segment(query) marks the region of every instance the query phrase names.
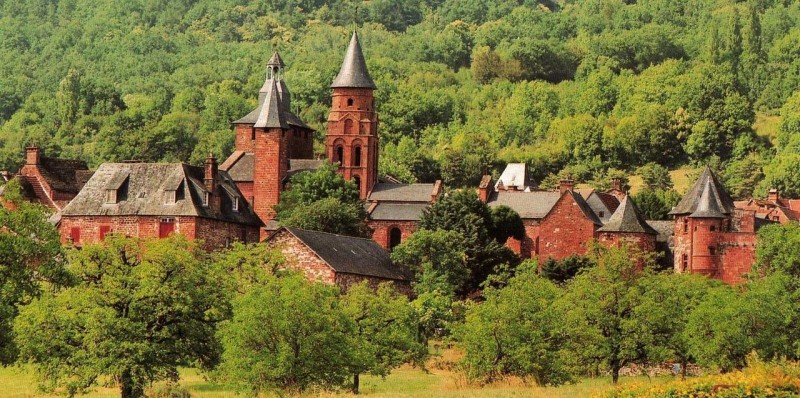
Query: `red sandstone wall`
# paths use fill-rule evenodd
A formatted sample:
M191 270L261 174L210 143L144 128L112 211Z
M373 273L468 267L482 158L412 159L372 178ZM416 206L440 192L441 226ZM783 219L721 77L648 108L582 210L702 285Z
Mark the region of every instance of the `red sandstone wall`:
M722 269L717 277L727 283L732 284L739 283L744 281L743 275L750 272L755 261L756 234L752 233L735 233L723 233L720 237L720 248Z
M539 237L540 231L540 219L523 219L523 224L525 228L525 237L521 241L510 237L506 242L506 246L522 258L525 259L534 257L537 253L538 248L536 247L536 243Z
M76 246L100 242L100 230L103 225L111 228L110 232L122 234L129 237L150 238L159 236L159 228L161 217L155 216L63 216L59 228L62 244L71 244L71 234L72 228L80 228L80 243ZM229 242L245 239L247 243L258 241L259 228L230 223L222 221L193 217L174 217L175 223L174 233L182 234L191 240L200 239L204 241L204 248L210 250L225 247Z
M360 197L365 198L377 181L378 149L378 116L374 109L373 90L360 88L335 88L333 92L331 113L328 118L326 142L326 149L328 160L336 161L336 147L340 146L344 147L342 162L339 171L347 181L351 180L357 176L361 180ZM360 166L354 166L354 149L357 146L361 147L361 161ZM352 100L352 105L348 105L347 100Z
M285 140L285 132L280 129L257 129L257 133L254 156L255 156L253 191L254 200L253 207L254 211L264 223L275 218L276 213L273 208L279 201L283 185L283 180L286 175L288 166L287 151Z
M598 242L609 247L620 247L625 244L635 247L642 251L647 253L655 251L655 240L656 236L642 233L624 233L620 232L608 233L599 232L597 237Z
M271 239L268 244L281 250L287 260L287 266L292 269L302 272L307 279L320 282L331 285L336 284L336 275L334 271L312 251L305 246L295 237L285 230L281 230Z
M253 138L253 124L239 124L235 126L235 151L254 152L255 148L255 141Z
M540 224L539 231L539 259L544 260L548 258L559 260L572 255L585 255L587 249L586 244L594 238L597 226L585 216L580 207L570 195L563 195Z
M381 221L370 220L367 225L374 231L371 238L385 249L389 250L389 237L390 239L389 231L396 227L401 229L401 242L405 241L418 227L418 221L387 221L379 220Z

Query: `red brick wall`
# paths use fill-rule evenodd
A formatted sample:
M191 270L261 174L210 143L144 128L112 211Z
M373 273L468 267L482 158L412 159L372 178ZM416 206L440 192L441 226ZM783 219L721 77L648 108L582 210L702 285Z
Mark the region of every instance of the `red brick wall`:
M755 261L756 233L723 233L720 238L720 247L722 268L717 277L727 283L732 284L739 283L744 281L743 275L750 272Z
M595 237L595 231L597 227L591 220L587 218L571 194L563 194L548 214L542 221L539 228L539 257L541 261L549 258L560 260L572 255L585 255L587 249L586 244Z
M257 129L255 147L253 194L254 200L253 207L254 211L264 223L275 218L276 214L272 207L279 202L284 180L288 167L288 163L285 132L278 128L276 129Z
M129 237L150 238L159 236L159 227L162 217L156 216L63 216L59 228L62 244L71 244L71 232L73 228L80 228L80 246L100 241L100 230L102 226L109 226L112 233L119 233ZM201 238L204 242L203 248L211 250L223 247L230 242L244 239L248 242L258 242L259 227L247 226L216 220L193 217L172 217L175 221L174 233L182 234L192 240Z
M237 124L235 127L235 151L254 152L255 148L255 141L253 138L253 124Z
M702 274L714 278L720 279L727 283L738 283L744 280L742 276L751 270L755 257L756 234L754 230L754 212L736 211L733 220L721 219L699 219L682 216L675 217L674 238L675 268L676 272L690 272ZM723 232L731 221L731 227L745 232ZM684 270L682 263L685 254L689 265ZM684 220L688 221L688 231L684 233ZM715 250L715 254L711 254L711 247ZM714 225L714 231L710 230Z
M253 203L253 182L235 182L236 185L249 205L252 207Z
M644 252L651 252L655 251L656 236L643 233L635 233L613 232L610 233L598 232L598 242L609 247L620 247L624 244L633 246Z
M377 180L378 150L378 116L374 108L374 98L372 89L354 88L337 88L333 89L332 107L328 120L326 142L326 149L328 160L336 161L336 148L341 145L344 149L340 172L346 180L351 180L357 176L361 180L360 197L365 199ZM354 148L357 146L361 148L361 162L359 166L354 165ZM352 105L348 105L348 100L352 100Z
M525 259L534 257L537 253L536 243L540 233L540 219L523 219L523 224L525 228L525 237L521 241L510 237L506 242L506 246L522 258Z
M401 242L405 241L418 227L418 221L397 221L369 220L368 225L373 231L372 239L385 249L389 249L390 230L393 228L399 228L401 231Z
M273 247L278 248L284 255L287 260L286 265L290 268L302 272L307 279L333 285L336 281L336 275L334 271L312 251L289 232L284 229L277 233L269 240L268 244Z

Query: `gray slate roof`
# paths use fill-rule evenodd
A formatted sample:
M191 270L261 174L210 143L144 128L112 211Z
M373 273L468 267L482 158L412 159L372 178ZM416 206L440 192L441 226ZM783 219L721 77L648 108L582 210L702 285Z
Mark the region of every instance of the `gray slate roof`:
M394 280L407 280L408 278L405 270L393 264L390 258L389 253L373 240L300 229L291 227L284 227L284 229L296 237L338 273L342 273L375 277Z
M277 66L281 68L285 67L285 65L282 59L277 51L275 51L270 59L267 64L267 65L272 66Z
M288 125L283 114L283 110L279 100L277 85L275 79L269 79L267 82L271 83L271 87L267 89L266 95L264 100L261 104L258 115L253 127L260 128L288 128Z
M670 220L646 220L647 224L657 232L656 242L668 242L672 238L674 230L674 221Z
M649 225L642 216L635 204L627 195L622 201L616 210L605 225L597 230L600 232L613 232L636 233L644 233L658 236L658 232Z
M344 58L341 68L331 87L334 88L364 88L375 89L377 88L367 69L366 63L358 37L357 32L354 32L346 52Z
M396 202L421 202L430 203L435 184L408 184L386 183L378 183L373 186L372 191L367 201Z
M251 225L261 225L260 221L250 208L228 173L223 171L218 172L218 179L220 186L221 209L214 209L202 205L202 197L206 191L203 181L205 168L178 163L103 163L78 194L62 211L62 216L85 216L98 215L121 216L131 215L148 216L193 216ZM111 185L115 185L122 178L122 182L118 197L118 203L106 204L106 190ZM176 202L172 204L164 204L165 191L175 187L179 188ZM239 198L239 212L232 211L232 202L234 197Z
M63 192L75 193L79 192L83 185L91 174L86 163L80 160L62 159L41 157L38 168L45 181L52 189Z
M488 203L489 207L494 207L503 205L511 208L517 212L522 219L540 219L545 217L556 203L560 197L560 193L551 191L513 192L507 192L502 191L491 194Z
M703 205L704 209L700 209L704 212L717 210L723 215L727 215L732 213L735 207L733 201L709 167L705 167L695 183L692 187L679 203L669 214L674 215L691 215L697 211L700 206L702 200L706 201ZM707 187L710 191L704 200L702 196ZM710 204L708 201L714 201Z
M581 209L585 216L590 220L597 226L603 226L602 222L589 205L585 200L581 194L575 191L568 191L568 194L570 194Z
M370 214L370 218L373 220L398 221L419 221L424 210L428 208L430 205L426 203L403 203L379 202L375 207Z
M703 189L702 193L699 200L696 205L695 211L689 215L689 217L696 218L726 218L723 208L721 206L720 199L717 193L714 189L712 184L709 180Z
M256 125L262 117L266 120L271 120L270 124L282 126L287 125L294 126L306 129L311 129L305 122L291 111L291 95L285 83L282 79L272 79L268 78L262 87L259 91L258 103L257 107L245 116L233 122L235 124L251 124ZM278 55L278 61L283 62ZM272 99L274 95L277 99ZM271 58L270 62L274 62ZM276 52L273 59L277 54Z
M604 224L608 222L615 210L619 207L619 203L616 198L612 195L598 192L592 189L591 192L584 198L593 211Z
M311 171L316 170L322 166L328 160L318 159L289 159L289 170L288 168L286 179L288 179L295 175L305 171Z
M235 151L220 167L221 170L227 171L233 181L240 182L252 182L254 179L255 164L254 163L255 157L253 153L239 151ZM307 159L289 159L289 167L286 178L288 179L292 176L301 172L315 170L319 168L327 160Z

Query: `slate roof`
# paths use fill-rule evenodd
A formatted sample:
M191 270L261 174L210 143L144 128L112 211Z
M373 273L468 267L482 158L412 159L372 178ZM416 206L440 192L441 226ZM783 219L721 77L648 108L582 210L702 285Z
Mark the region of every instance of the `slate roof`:
M372 191L367 200L368 201L397 202L424 202L429 203L435 188L435 184L414 184L378 183L373 186Z
M370 214L370 218L373 220L400 221L419 221L424 210L428 208L430 204L424 203L402 203L380 202L375 205Z
M605 225L598 229L598 232L612 232L635 233L644 233L658 236L658 232L649 225L642 216L635 204L627 195L622 201L616 210Z
M80 160L62 159L41 157L38 165L38 169L45 181L53 190L70 193L78 193L87 179L86 176L91 174L86 163Z
M701 202L703 193L707 186L710 190L707 199L715 201L712 203L704 202L705 211L709 211L718 210L721 214L726 215L731 214L734 209L734 202L714 175L709 167L705 167L695 183L692 187L679 203L669 214L674 215L679 215L694 214Z
M305 122L291 111L291 95L284 81L279 78L267 78L259 91L258 104L256 108L243 117L233 122L235 124L252 124L256 127L279 127L294 126L306 129L311 129ZM273 63L276 56L281 68L283 67L283 62L276 51L269 63Z
M294 175L306 171L311 171L316 170L322 166L328 160L316 159L289 159L289 170L288 168L286 179L290 178Z
M281 68L285 67L285 65L282 59L277 51L275 51L270 59L267 64L267 65L272 66L278 66Z
M674 230L674 221L670 220L646 220L646 223L657 232L656 242L668 242L672 239Z
M586 200L592 210L604 224L609 220L619 205L619 201L612 195L592 190L585 194L582 189L580 192L582 197Z
M331 86L333 88L364 88L375 89L377 88L367 69L366 63L358 37L357 32L353 32L349 45L346 51L340 71Z
M332 268L335 272L358 275L375 277L394 280L407 280L408 276L404 270L392 263L388 252L373 240L300 229L291 227L282 227L297 238Z
M599 226L603 226L602 222L589 205L578 192L572 191L568 191L567 194L571 195L582 211L587 218L592 221L595 225Z
M141 216L193 216L251 225L261 225L260 221L250 208L228 173L224 171L218 172L219 190L221 201L220 210L202 205L202 199L206 189L203 182L205 168L178 163L103 163L78 194L62 211L62 216L86 216L97 215L120 216L134 215ZM117 203L106 204L106 188L120 183ZM177 201L173 204L165 204L165 191L178 186ZM239 211L232 211L232 202L235 196L239 201Z
M254 164L255 157L253 153L239 151L235 151L220 167L220 169L228 172L233 181L240 182L251 182L254 180L255 162ZM314 159L289 159L289 167L286 178L288 180L292 176L303 171L309 171L318 169L326 161Z
M696 204L695 210L688 216L692 218L725 218L727 214L721 202L717 191L713 187L711 181L707 181L700 197Z
M487 204L491 207L494 207L503 205L511 208L517 212L522 219L540 219L545 217L556 203L561 196L559 192L550 191L512 192L499 191L491 194Z

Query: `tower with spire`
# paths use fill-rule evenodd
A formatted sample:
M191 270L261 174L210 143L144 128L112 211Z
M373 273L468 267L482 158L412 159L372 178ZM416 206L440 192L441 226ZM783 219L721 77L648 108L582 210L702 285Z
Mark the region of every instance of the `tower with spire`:
M267 225L276 217L272 207L278 203L289 173L293 159L311 159L313 155L313 130L291 111L291 95L283 79L285 65L279 54L275 52L266 65L266 79L258 94L258 105L253 111L233 123L235 127L235 150L219 168L229 173L260 219Z
M378 116L374 106L374 91L376 87L368 71L357 33L354 31L344 57L341 68L332 85L332 106L328 119L326 141L327 159L339 165L339 172L346 180L354 182L358 188L362 199L366 199L377 181L378 175L377 171L379 140L377 132L378 124Z

